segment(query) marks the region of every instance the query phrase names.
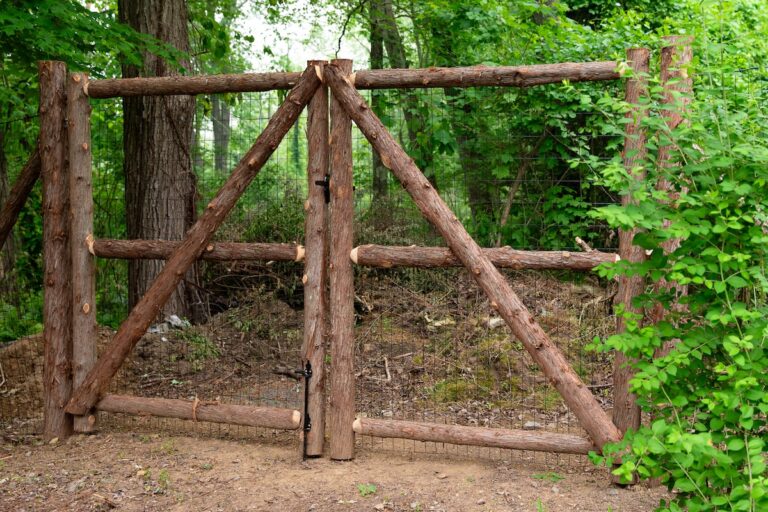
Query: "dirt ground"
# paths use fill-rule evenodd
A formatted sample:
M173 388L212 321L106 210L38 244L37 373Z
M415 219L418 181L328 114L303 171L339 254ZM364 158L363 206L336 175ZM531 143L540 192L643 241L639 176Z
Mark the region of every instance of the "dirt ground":
M355 461L339 463L320 458L301 463L297 450L289 447L197 438L130 434L101 434L90 436L76 436L63 443L30 445L9 443L0 446L0 509L10 511L56 510L89 511L366 511L618 511L652 511L666 492L640 486L629 489L611 487L604 471L598 469L484 460L476 462L434 454L395 454L360 450Z

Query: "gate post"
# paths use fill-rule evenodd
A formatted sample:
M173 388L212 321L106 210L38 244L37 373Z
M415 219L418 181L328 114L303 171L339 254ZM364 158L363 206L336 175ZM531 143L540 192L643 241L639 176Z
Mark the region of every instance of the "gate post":
M647 74L649 70L649 50L644 48L632 48L627 50L627 60L634 74L626 83L625 101L631 106L625 117L630 121L625 128L625 138L622 156L624 168L634 181L630 183L629 192L620 199L623 207L636 203L632 196L633 191L642 185L645 179L646 172L642 165L647 153L646 142L646 132L642 125L643 120L647 114L646 108L638 105L639 99L647 94ZM633 374L630 368L626 367L627 359L622 352L615 351L614 356L613 383L614 406L613 411L613 422L623 434L629 429L637 429L640 425L640 409L633 394L629 390L629 382ZM624 304L625 310L642 314L637 308L632 307L632 300L644 290L645 280L640 276L621 276L614 304ZM639 263L647 259L643 249L632 244L637 229L630 230L619 230L619 255L621 259L633 263ZM617 318L617 333L627 330L624 318Z
M355 416L354 337L354 276L350 256L353 246L353 224L354 216L351 120L333 94L330 109L331 128L330 137L331 165L330 193L331 199L330 210L331 239L329 261L330 292L329 313L331 321L331 361L332 367L330 383L331 408L330 413L330 458L336 460L348 460L354 457L354 437L353 424ZM352 60L336 59L331 62L345 75L352 73Z
M327 183L329 151L328 142L328 87L322 84L316 91L308 106L307 138L308 142L308 196L305 206L305 249L303 282L304 286L304 342L302 352L305 365L309 362L312 374L309 380L306 414L311 422L310 430L304 432L306 450L304 456L317 457L323 454L325 430L325 377L324 373L326 322L326 256L325 252L327 231L326 217L327 209L325 200ZM325 61L308 61L308 66L314 66L320 75Z
M72 391L71 364L71 350L72 332L71 305L72 299L69 236L69 182L66 162L67 150L67 134L65 126L66 92L66 63L55 61L42 61L38 63L40 87L40 137L39 141L43 195L43 222L44 304L43 308L44 338L43 400L44 404L43 435L46 440L67 438L73 432L73 417L64 411Z
M93 242L93 203L91 158L90 107L87 93L88 75L84 73L72 73L67 81L67 116L71 225L70 240L72 264L72 375L74 388L81 384L95 363L97 331L95 300L95 261L88 244ZM84 415L74 417L74 431L79 432L92 432L95 428L95 411L89 411Z

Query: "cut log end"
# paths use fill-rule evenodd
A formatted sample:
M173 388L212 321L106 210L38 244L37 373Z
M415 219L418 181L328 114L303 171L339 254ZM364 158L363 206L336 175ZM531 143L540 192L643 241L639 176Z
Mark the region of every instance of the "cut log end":
M301 414L298 410L294 410L292 416L292 421L294 428L298 428L300 426L301 422Z
M295 262L300 262L304 260L305 256L305 250L304 246L298 245L296 251L296 257Z
M357 264L358 262L358 251L359 247L354 247L350 253L350 258L353 263Z
M353 431L356 433L361 433L362 429L362 423L360 418L356 418L353 423Z

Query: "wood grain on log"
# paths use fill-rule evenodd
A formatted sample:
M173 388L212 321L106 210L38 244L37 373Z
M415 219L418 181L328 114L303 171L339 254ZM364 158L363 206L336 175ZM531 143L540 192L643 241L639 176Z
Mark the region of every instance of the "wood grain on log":
M69 182L67 164L67 136L65 124L66 104L66 65L62 62L44 61L39 63L40 91L40 134L39 143L43 189L43 229L44 303L43 312L45 353L43 383L44 405L44 419L43 432L46 439L69 437L73 430L73 418L64 410L72 390L71 363L72 318L71 313L72 300L69 228Z
M302 246L295 244L251 243L211 242L206 247L199 259L211 261L259 260L270 261L303 261L305 250ZM168 259L182 243L181 241L149 240L126 240L100 239L93 242L93 250L96 257L118 259Z
M37 146L20 173L16 180L0 213L0 249L2 249L13 228L22 210L27 198L31 192L40 174L41 165L39 148Z
M475 427L392 420L385 420L369 418L357 418L352 427L357 434L379 437L407 439L430 442L546 452L578 454L587 454L591 451L597 451L597 448L589 439L572 434L510 429Z
M301 414L298 410L256 406L221 404L216 401L209 401L154 398L107 394L96 404L96 409L107 412L175 418L199 421L288 430L295 430L301 425Z
M353 245L353 224L354 215L351 120L336 97L332 95L330 111L331 121L330 135L331 169L330 187L331 193L330 213L331 239L329 262L329 279L330 283L329 314L331 321L331 354L332 368L330 382L331 407L330 412L330 457L335 460L348 460L354 456L354 433L351 428L355 413L354 338L354 273L349 256ZM350 74L352 67L352 60L334 60L332 66L342 77ZM325 66L323 75L329 67Z
M255 143L238 164L225 184L207 206L196 223L189 230L184 240L173 253L147 292L133 309L84 381L75 392L67 408L68 413L81 415L94 406L125 359L159 312L186 272L205 250L215 231L219 228L234 205L277 147L284 136L297 120L304 107L312 97L320 82L314 69L306 69L295 87L287 96Z
M89 76L84 73L70 74L67 84L67 110L69 174L71 248L72 268L72 369L73 384L75 388L81 384L95 363L97 354L97 337L95 275L95 260L89 249L89 242L93 235L93 215L92 164L90 118L90 107L88 98L85 94ZM79 432L92 432L96 426L95 421L89 421L90 412L74 418L74 431Z
M481 249L482 253L498 268L524 269L553 269L590 270L603 263L618 261L618 255L596 251L588 252L548 251L521 251L504 247ZM360 265L372 267L387 268L403 266L428 268L433 267L456 267L463 265L449 248L437 247L402 246L385 246L368 244L354 248L350 255L353 262Z
M489 298L492 306L502 317L564 399L598 447L602 448L603 444L619 441L621 435L589 390L575 373L561 352L552 342L497 269L484 254L460 222L409 157L398 144L337 66L331 64L325 68L324 77L339 104L344 108L382 158L384 165L391 169L414 200L422 213L439 231L456 257L463 263Z
M326 86L320 86L316 91L308 107L307 137L308 141L308 196L305 206L305 231L304 288L304 339L302 352L305 362L309 362L313 372L309 382L307 411L312 424L311 429L306 435L306 456L312 457L321 456L323 452L325 432L325 360L326 290L326 269L325 252L327 231L325 193L322 185L328 173L329 157L328 90ZM325 61L310 61L308 66L316 66L321 74Z

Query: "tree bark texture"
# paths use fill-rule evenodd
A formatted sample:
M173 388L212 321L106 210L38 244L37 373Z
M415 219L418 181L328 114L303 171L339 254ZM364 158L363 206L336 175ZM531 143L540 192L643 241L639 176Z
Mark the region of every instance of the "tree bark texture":
M40 174L41 164L39 148L36 148L20 173L8 195L6 200L0 213L0 248L2 248L10 235L20 213Z
M614 80L620 78L615 61L598 62L545 64L526 66L506 66L492 67L480 66L447 68L443 67L408 69L381 69L361 70L355 73L352 81L358 90L376 89L427 88L494 86L525 87L561 82L566 79L572 82ZM222 75L154 77L99 80L92 81L88 92L90 97L99 98L165 95L191 95L236 92L255 92L271 90L290 89L297 83L300 73L273 72L269 73Z
M499 268L524 269L563 269L588 271L603 263L618 261L618 255L596 251L586 252L551 251L520 251L505 247L499 248L481 249L482 254L494 265ZM430 268L437 267L455 267L462 266L461 261L453 254L449 248L435 247L402 246L361 245L352 250L350 257L355 264L377 268L410 267Z
M148 291L132 310L83 383L76 391L67 408L71 414L82 414L95 404L107 388L109 382L135 345L143 335L186 272L206 249L214 233L221 225L239 198L261 169L298 117L320 83L314 69L307 69L296 87L291 91L254 144L235 168L227 181L208 205L202 215L189 231L183 242L173 253Z
M370 40L370 69L384 69L384 38L382 22L382 16L383 8L381 0L370 0L369 6ZM373 206L376 207L381 204L386 205L386 200L388 196L388 187L389 171L382 165L380 156L373 150L372 155L372 163L373 175L372 188ZM386 107L382 91L371 91L371 104L374 111L380 118L384 115ZM379 212L385 214L382 209L376 208L374 221L380 220Z
M326 256L325 252L327 231L325 193L321 185L328 174L329 162L328 88L322 85L316 91L308 107L307 137L308 141L308 197L305 204L305 244L304 275L302 280L304 284L304 333L303 352L305 362L309 362L313 373L309 381L307 412L312 424L306 440L306 456L313 457L321 456L323 452L325 432L325 347L326 305ZM325 61L310 61L308 65L317 67L322 71Z
M332 365L330 383L331 408L330 413L330 458L336 460L348 460L354 457L354 433L351 428L355 413L354 338L354 274L349 255L353 245L353 229L354 210L351 120L335 95L332 95L330 110L330 139L331 173L330 185L331 197L330 210L331 240L329 260L329 279L330 283L329 314L331 321L331 357ZM323 77L331 67L340 76L349 75L352 70L352 60L334 60L333 64L324 68Z
M287 430L295 430L301 425L301 413L296 410L268 407L222 404L217 401L207 401L140 397L108 394L95 405L98 410L115 413L125 413L146 416L166 417L190 420Z
M88 74L76 73L70 75L67 81L67 109L70 211L70 244L72 263L72 375L74 388L79 386L96 361L97 341L95 266L95 259L89 251L89 242L93 236L93 215L92 164L90 118L91 111L88 98L85 94L88 81ZM89 421L90 412L74 418L74 430L78 432L92 432L95 428L95 421Z
M334 65L326 66L324 76L338 102L355 122L374 148L381 154L383 163L391 169L414 200L422 213L439 231L456 257L464 264L491 301L491 305L501 315L560 394L599 448L607 443L618 441L621 435L588 389L575 373L561 352L552 342L505 280L466 231L458 219L442 200L432 186L372 112L364 100L344 76L344 72Z
M664 91L663 103L669 106L662 113L668 129L660 137L661 141L658 149L657 163L659 178L655 188L670 195L676 193L668 176L675 172L677 165L673 160L673 155L678 149L674 141L668 138L674 136L673 132L684 120L683 116L692 98L692 79L688 74L688 68L692 59L691 36L669 36L664 39L670 44L661 49L661 80ZM655 291L673 291L676 298L670 306L674 310L681 307L676 300L688 294L687 286L667 281L662 278L655 286ZM666 317L667 312L663 304L655 304L649 314L649 322L658 323ZM680 247L681 240L677 237L663 241L661 247L665 254L671 254ZM670 351L671 344L658 350L657 357L665 355ZM664 221L665 227L670 225L670 221Z
M302 246L294 244L248 243L213 242L207 245L199 258L203 260L214 261L252 260L257 261L303 261L305 251ZM100 239L93 242L93 254L98 257L116 259L151 259L162 260L169 259L182 243L162 240L124 240Z
M43 189L43 232L44 298L43 314L44 330L44 373L43 377L44 407L43 433L46 439L69 437L73 430L73 419L64 409L72 391L71 362L72 328L71 306L72 302L69 225L69 182L67 164L67 136L65 124L66 104L66 65L62 62L44 61L39 63L40 87L40 134L39 143Z
M357 434L386 438L397 438L440 443L547 452L554 453L587 454L591 451L597 451L597 448L589 439L571 434L509 429L475 427L368 418L357 418L352 427Z
M639 103L640 99L647 96L647 74L649 70L649 50L644 48L627 49L627 59L635 75L626 82L625 101L632 107L626 116L628 122L625 126L625 138L622 156L624 167L634 181L630 186L630 192L621 198L622 206L626 207L637 202L632 197L632 191L644 186L646 171L642 166L647 154L645 128L641 125L648 112ZM613 393L614 399L613 418L614 424L623 432L640 427L640 407L636 403L636 398L629 390L629 382L634 373L626 366L627 359L622 352L614 352ZM642 310L632 306L632 300L644 292L645 280L640 276L620 276L615 304L623 304L626 311L642 315ZM632 244L637 229L630 230L619 230L619 254L622 259L634 263L640 263L646 259L645 250ZM626 332L626 323L622 317L617 317L617 333Z
M214 167L217 173L224 174L229 168L228 160L231 129L230 124L231 114L229 106L225 99L218 95L211 95L211 102L212 109L211 114L213 128L214 144Z
M165 97L129 97L124 99L124 118L123 131L127 234L129 239L152 239L181 240L195 219L196 179L192 168L191 145L193 137L195 102L192 96L169 96ZM139 32L153 36L185 53L189 51L187 6L185 0L119 0L118 5L120 20ZM162 267L162 263L150 260L137 260L129 263L129 307L133 307L147 290ZM186 285L186 280L196 282L196 272L194 267L159 313L161 317L172 314L194 318L192 305L197 288ZM123 68L123 77L179 75L179 71L162 59L150 53L145 53L141 67L126 64Z

